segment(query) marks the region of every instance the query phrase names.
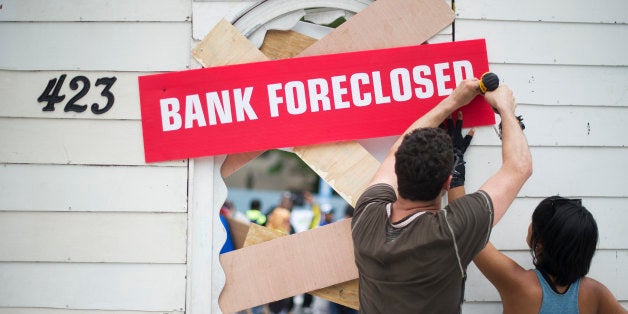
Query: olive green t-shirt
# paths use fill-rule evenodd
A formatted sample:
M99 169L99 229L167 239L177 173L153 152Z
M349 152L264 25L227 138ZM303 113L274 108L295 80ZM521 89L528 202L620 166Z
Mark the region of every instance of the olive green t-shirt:
M388 184L375 184L367 189L357 201L355 214L352 220L352 234L354 245L355 261L359 271L359 297L361 313L459 313L464 294L464 281L466 277L466 268L473 258L487 243L490 235L493 219L492 201L486 192L480 191L459 198L438 212L420 212L392 225L389 219L390 206L396 199L395 190Z

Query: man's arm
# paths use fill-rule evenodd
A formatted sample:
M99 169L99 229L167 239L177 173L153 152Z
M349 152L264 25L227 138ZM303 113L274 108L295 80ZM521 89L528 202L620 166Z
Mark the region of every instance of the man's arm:
M456 110L467 104L480 93L478 85L479 80L474 78L462 81L458 87L453 92L453 93L443 100L435 107L408 127L408 128L396 141L391 148L370 182L369 186L378 183L386 183L392 186L397 190L397 178L394 170L395 160L395 153L403 140L404 136L412 132L414 129L426 127L436 127L441 124L444 119L450 116Z
M488 193L493 202L494 214L493 224L495 225L503 216L510 205L515 198L525 182L532 175L532 164L530 151L525 137L514 112L516 104L512 91L507 86L502 84L494 91L485 93L486 99L501 116L502 130L502 167L479 188Z

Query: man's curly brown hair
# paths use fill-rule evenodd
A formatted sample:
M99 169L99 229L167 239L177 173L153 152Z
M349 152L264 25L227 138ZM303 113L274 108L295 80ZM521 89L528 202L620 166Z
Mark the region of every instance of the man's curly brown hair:
M413 201L428 201L433 200L439 195L443 185L453 171L453 145L450 137L445 131L439 128L419 128L406 135L403 140L395 155L395 171L397 176L398 190L399 195L404 198Z

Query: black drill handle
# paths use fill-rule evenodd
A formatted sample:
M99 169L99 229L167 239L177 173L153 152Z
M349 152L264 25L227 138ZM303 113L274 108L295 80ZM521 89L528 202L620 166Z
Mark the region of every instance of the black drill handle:
M489 91L493 91L499 87L499 80L498 76L494 73L490 72L485 72L481 77L479 84L480 89L483 95L484 94ZM522 129L525 129L525 125L523 122L523 118L520 114L517 118ZM501 134L501 131L501 121L499 126L499 130Z
M480 91L481 89L482 94L484 94L488 91L493 91L499 87L499 79L497 75L491 72L485 72L481 77L481 79L479 83Z

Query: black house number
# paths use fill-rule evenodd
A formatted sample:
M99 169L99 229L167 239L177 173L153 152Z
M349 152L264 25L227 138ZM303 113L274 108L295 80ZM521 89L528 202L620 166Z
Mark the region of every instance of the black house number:
M55 104L63 102L67 96L59 94L67 75L63 73L60 77L51 79L42 93L37 99L40 103L45 102L46 106L42 108L42 111L55 111ZM64 112L69 112L71 111L81 113L87 109L88 104L78 104L79 100L89 92L90 88L90 80L84 76L76 76L69 81L69 86L72 90L77 92L73 97L69 99L64 108ZM116 77L103 77L97 79L94 85L97 86L104 85L100 95L106 98L107 101L104 107L97 103L91 104L91 111L95 114L102 114L108 111L113 106L115 99L114 95L110 90L117 79Z

